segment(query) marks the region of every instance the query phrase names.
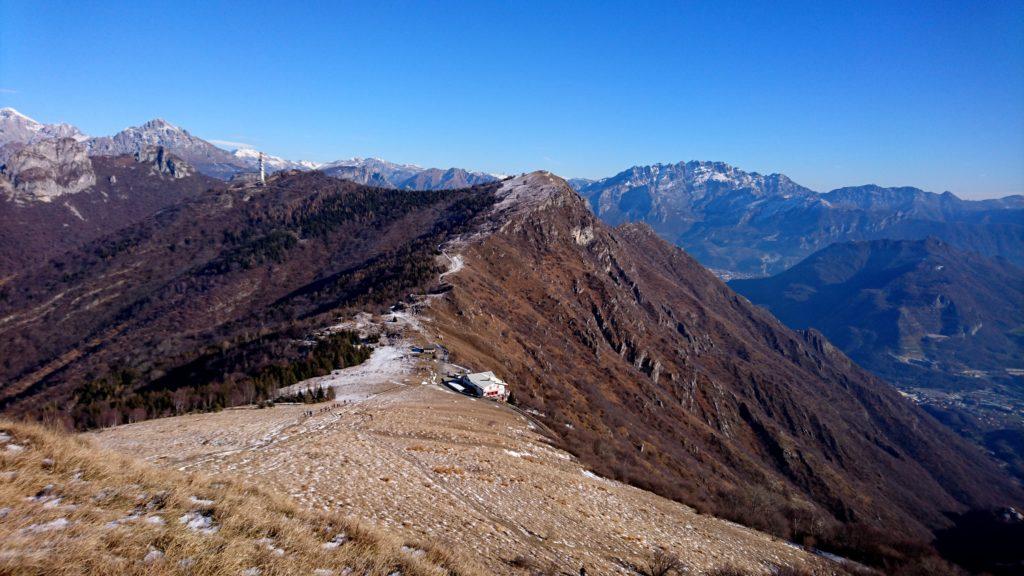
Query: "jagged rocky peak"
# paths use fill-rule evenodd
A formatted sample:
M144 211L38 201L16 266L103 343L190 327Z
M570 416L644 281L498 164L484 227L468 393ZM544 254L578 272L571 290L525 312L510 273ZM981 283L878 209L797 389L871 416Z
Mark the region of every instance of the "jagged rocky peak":
M188 176L193 173L192 167L186 162L178 158L173 156L162 146L148 146L136 153L135 157L137 162L149 164L156 173L180 179Z
M657 164L645 166L635 166L615 176L587 185L593 187L602 188L617 184L629 188L641 186L647 187L653 192L674 192L699 197L710 192L725 190L748 189L756 195L793 193L810 191L796 184L783 174L762 175L756 172L747 172L723 162L695 160L673 164Z
M96 176L84 144L72 138L52 138L40 140L25 146L16 151L3 166L0 181L0 187L4 187L7 197L20 201L30 201L35 200L47 202L58 196L80 192L96 184Z

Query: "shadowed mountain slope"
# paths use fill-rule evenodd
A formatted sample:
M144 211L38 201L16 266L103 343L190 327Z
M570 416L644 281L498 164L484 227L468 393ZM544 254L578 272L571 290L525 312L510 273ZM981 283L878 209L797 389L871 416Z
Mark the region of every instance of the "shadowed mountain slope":
M971 371L990 371L996 376L1006 376L1005 368L1024 368L1016 365L1024 353L1020 332L1024 327L1024 271L1009 264L958 250L936 239L914 241L883 240L835 244L815 254L789 270L771 278L733 281L730 285L756 303L764 305L787 325L796 328L816 327L860 364L901 387L947 382L953 387Z
M135 223L161 209L221 185L217 180L179 168L173 173L169 172L169 159L162 159L163 165L154 157L141 156L97 157L85 158L81 158L90 183L85 189L71 193L62 192L43 201L23 195L16 189L12 195L0 199L0 278L14 274L21 274L55 256ZM66 168L55 163L47 163L44 171L37 165L34 170L37 176L44 176L55 183L67 179Z
M409 192L368 188L315 173L296 173L273 177L266 188L249 185L214 191L164 210L138 224L102 238L0 287L0 345L6 352L0 364L0 404L7 411L65 418L83 427L253 401L271 393L274 386L330 367L309 341L309 332L333 321L336 310L390 304L436 280L435 248L464 227L469 219L491 202L487 189L440 192ZM341 341L330 365L350 356Z

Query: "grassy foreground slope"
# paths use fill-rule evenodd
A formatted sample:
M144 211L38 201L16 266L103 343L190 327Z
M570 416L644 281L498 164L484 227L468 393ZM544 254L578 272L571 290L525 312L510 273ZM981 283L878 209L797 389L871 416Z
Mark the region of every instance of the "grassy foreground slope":
M406 542L372 531L338 515L301 509L288 499L226 478L213 479L152 468L125 456L98 449L88 442L38 426L0 420L0 574L154 575L169 574L325 575L354 573L376 575L399 573L408 576L484 574L442 550L415 542Z

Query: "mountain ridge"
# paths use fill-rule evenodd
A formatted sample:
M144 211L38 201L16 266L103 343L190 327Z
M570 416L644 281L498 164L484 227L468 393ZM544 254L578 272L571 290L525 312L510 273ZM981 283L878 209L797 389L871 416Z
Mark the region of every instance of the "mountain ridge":
M792 517L825 513L834 521L895 526L926 539L928 530L947 522L940 510L968 494L988 498L980 485L968 488L981 468L987 478L1016 492L991 461L879 380L857 367L819 333L793 333L769 315L749 304L683 252L664 243L647 224L628 223L613 229L599 221L564 181L544 172L503 181L494 209L503 222L493 233L476 235L458 247L464 267L449 280L453 288L431 306L432 328L459 364L491 367L512 383L516 402L538 416L570 450L601 474L709 508L790 537L808 534ZM752 507L758 499L774 500L757 519L736 510ZM765 486L772 497L745 492L750 486ZM974 463L961 467L947 461L966 457ZM865 469L885 461L878 475ZM941 456L945 445L958 454Z
M780 271L833 242L848 240L868 240L883 237L918 239L932 234L967 249L1007 258L1024 265L1024 196L1017 195L988 200L963 200L951 193L937 194L910 187L888 188L873 185L839 188L822 194L804 187L781 174L764 175L743 171L722 162L693 161L632 167L614 176L593 182L578 189L598 216L613 225L638 220L649 223L663 238L686 249L705 265L731 277L766 276Z

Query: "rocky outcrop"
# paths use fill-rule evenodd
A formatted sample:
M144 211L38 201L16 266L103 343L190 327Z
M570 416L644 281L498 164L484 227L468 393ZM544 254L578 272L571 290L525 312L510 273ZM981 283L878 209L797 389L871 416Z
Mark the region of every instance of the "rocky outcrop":
M96 176L84 145L72 138L58 138L41 140L21 148L13 154L0 171L0 188L4 188L6 197L22 202L35 200L47 202L61 195L77 193L96 184Z
M142 163L151 165L152 171L156 174L168 176L177 179L184 178L193 174L193 168L186 162L173 156L162 146L149 146L135 154L136 161Z

